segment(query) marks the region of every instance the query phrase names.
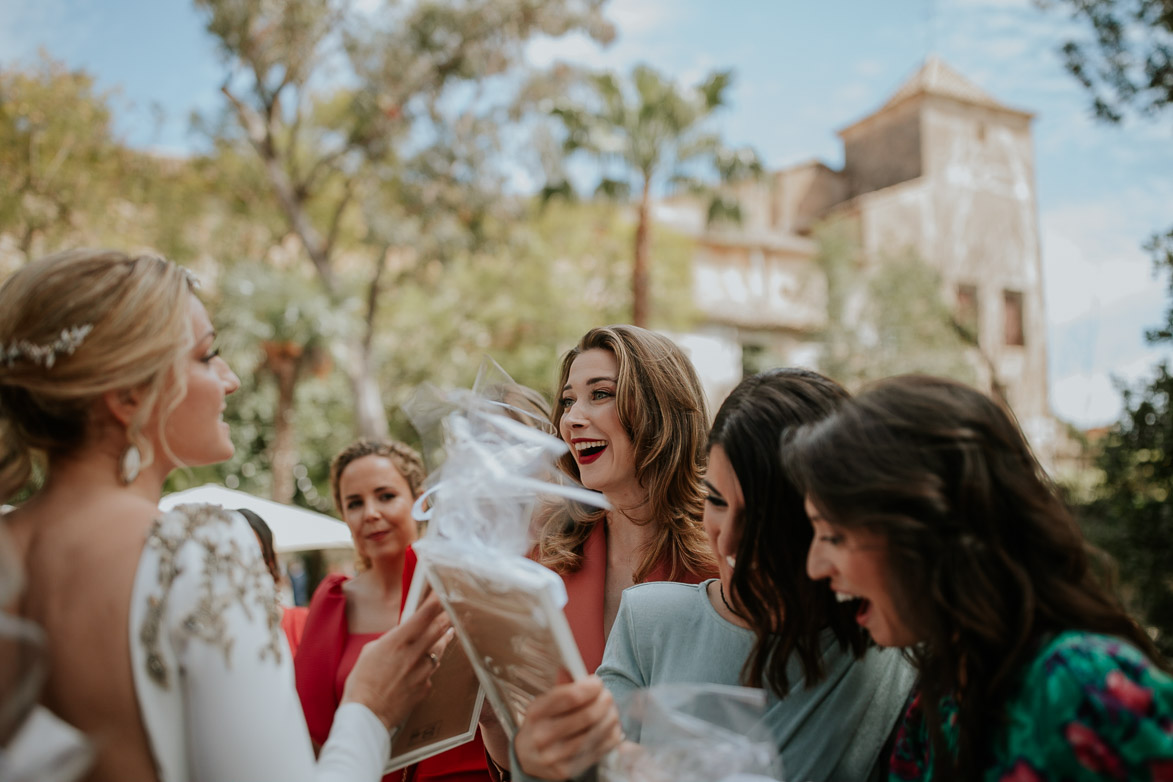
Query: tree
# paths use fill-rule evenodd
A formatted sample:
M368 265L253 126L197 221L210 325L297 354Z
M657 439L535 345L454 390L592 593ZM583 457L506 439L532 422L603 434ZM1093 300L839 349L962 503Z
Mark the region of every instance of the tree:
M1173 579L1168 566L1173 535L1173 505L1167 498L1173 479L1173 382L1167 361L1155 366L1152 381L1135 389L1123 388L1123 414L1104 440L1095 461L1102 475L1091 501L1077 510L1090 538L1114 556L1120 566L1126 602L1150 629L1164 654L1173 656ZM1096 118L1118 124L1132 111L1146 117L1164 117L1173 103L1173 0L1038 0L1043 7L1066 7L1076 23L1089 25L1093 40L1070 40L1061 49L1066 69L1090 92ZM1144 247L1151 253L1156 273L1167 277L1169 295L1165 323L1145 333L1150 344L1173 344L1173 228L1150 238Z
M1090 538L1118 561L1126 603L1154 633L1156 643L1166 656L1173 656L1173 578L1169 566L1173 536L1173 504L1168 497L1173 486L1173 380L1167 360L1155 366L1151 381L1137 389L1123 388L1123 413L1100 447L1095 463L1102 474L1091 501L1079 509L1079 516ZM1173 244L1154 246L1156 264L1169 279L1169 301L1165 326L1147 332L1150 343L1173 343L1169 325L1173 325Z
M586 79L587 93L583 100L563 99L552 109L565 128L564 150L568 155L582 150L600 160L607 171L599 182L596 193L626 199L634 188L638 191L632 274L632 323L645 328L650 320L648 277L652 194L658 185L667 184L715 194L707 185L734 181L760 173L761 165L750 150L730 151L724 148L719 137L708 129L708 121L725 103L732 78L730 71L714 71L696 87L683 89L648 66L638 66L632 72L630 84L624 84L613 74L597 74ZM735 203L713 194L708 212L710 220L739 217ZM547 183L547 193L564 192L569 186L565 181Z
M817 248L816 258L826 281L827 323L822 335L821 371L852 388L894 374L919 372L954 378L972 384L977 378L972 361L980 351L973 336L965 334L942 295L941 279L935 270L912 251L877 259L871 265L863 265L849 225L839 219L817 225L814 232Z
M1069 40L1062 45L1061 51L1065 67L1092 95L1095 115L1102 120L1119 124L1130 110L1149 116L1158 115L1173 103L1173 0L1035 0L1045 7L1065 7L1076 22L1089 25L1093 40Z
M12 69L0 70L0 168L4 173L4 187L0 188L0 232L12 236L24 260L85 233L84 217L92 216L100 205L116 194L119 174L130 154L114 139L108 95L95 92L93 78L81 70L72 70L42 53L37 64L28 70Z
M384 379L392 401L401 402L424 381L443 386L470 387L483 354L491 355L517 382L533 387L552 400L561 353L575 344L590 327L623 320L628 311L630 220L626 208L608 201L554 201L544 205L530 200L507 244L490 252L466 253L404 279L387 293L380 333L395 335L379 346L386 358ZM652 249L658 259L654 281L660 311L672 315L662 325L684 331L692 324L693 312L677 302L691 300L692 239L664 229L654 235Z
M386 285L383 266L400 235L363 222L364 215L383 214L388 198L406 207L405 192L424 196L416 201L435 212L442 205L429 197L433 183L401 176L406 161L437 148L419 140L440 137L449 121L444 100L453 85L471 87L474 97L485 95L483 80L507 72L521 60L522 44L535 33L558 35L581 28L603 40L613 33L599 13L603 0L431 0L387 8L376 14L357 13L332 0L195 0L208 16L207 28L218 43L230 72L222 90L245 137L264 167L271 194L309 258L325 291L340 304L345 295L337 278L341 242L348 229L355 241L349 248L366 268L366 337L356 336L342 344L340 362L351 380L360 434L383 435L388 427L372 366L371 341L379 298ZM456 165L445 172L458 182L463 171Z

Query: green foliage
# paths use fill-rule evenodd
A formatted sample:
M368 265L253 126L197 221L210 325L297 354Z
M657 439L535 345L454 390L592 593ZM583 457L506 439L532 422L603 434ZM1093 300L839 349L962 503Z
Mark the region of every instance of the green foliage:
M718 194L714 186L761 174L761 165L751 150L729 151L709 128L712 115L724 105L732 77L730 71L715 71L693 88L682 88L650 67L642 65L634 69L628 82L611 73L593 74L583 80L579 90L571 90L553 104L552 112L564 129L563 150L568 156L581 151L600 161L603 169L595 194L625 200L635 194L639 209L634 244L632 279L632 323L647 327L649 318L647 271L649 264L647 237L651 234L650 199L654 188L664 185L710 196L709 221L739 219L741 212ZM553 193L567 190L561 169L553 169L557 177L548 188Z
M1173 379L1165 362L1156 367L1153 380L1139 390L1125 390L1123 417L1106 437L1096 463L1104 476L1093 501L1079 509L1080 519L1090 539L1117 559L1126 604L1156 636L1156 642L1166 656L1173 657L1173 574L1169 566L1173 552L1173 504L1168 496L1173 483Z
M387 432L386 416L376 404L372 349L375 324L385 292L399 280L499 243L510 220L500 211L503 175L496 167L501 125L510 102L506 76L522 64L525 41L537 34L561 35L578 29L605 41L613 32L599 13L604 0L429 0L407 4L389 3L376 11L360 11L331 0L197 0L229 71L223 90L238 124L208 123L223 143L247 143L261 164L272 202L314 266L321 286L339 305L358 281L363 285L365 329L335 348L349 355L343 366L350 379L359 432L376 436ZM391 253L409 260L416 268L387 271L386 261Z
M396 408L422 382L468 388L472 384L483 353L492 356L518 382L533 387L550 398L561 355L591 327L622 321L630 306L630 291L626 284L628 250L633 229L625 209L609 202L553 202L542 208L535 200L507 246L494 253L471 253L425 267L422 273L405 278L385 295L376 344L388 408ZM692 323L691 298L691 242L685 237L664 231L658 235L653 250L662 262L657 267L658 305L668 328L683 328Z
M285 457L294 470L292 477L282 474L284 480L301 480L301 486L294 485L302 503L328 511L328 459L350 441L354 418L343 378L333 372L328 347L331 341L357 325L356 313L334 307L301 263L290 269L279 269L268 263L240 260L227 266L206 298L218 331L218 345L223 356L241 379L241 388L229 398L224 419L230 424L236 451L231 461L174 474L169 484L174 490L211 481L270 497L279 481L273 470L274 461ZM288 369L297 374L296 392L288 408L279 393L282 371ZM284 422L297 435L282 447L293 448L293 454L278 454L278 437Z
M1124 595L1130 609L1153 631L1164 655L1173 656L1173 572L1168 564L1173 560L1173 504L1168 497L1173 484L1173 381L1167 361L1155 367L1151 382L1137 388L1123 388L1123 414L1102 443L1095 463L1103 476L1090 501L1078 510L1088 537L1115 557L1119 565ZM1146 338L1153 344L1173 343L1173 248L1169 233L1150 242L1156 270L1166 278L1170 294L1163 326L1149 331Z
M100 206L118 194L127 153L113 136L108 94L96 93L92 77L80 70L72 70L42 53L39 62L30 69L0 69L0 167L5 183L0 189L0 232L10 235L25 258L77 239L85 230L84 219L97 213Z
M1121 122L1129 109L1149 116L1159 114L1173 103L1173 0L1035 0L1044 7L1064 6L1072 19L1090 28L1091 40L1069 40L1061 46L1065 68L1092 94L1094 112L1098 118L1110 122Z
M827 321L822 337L821 370L851 388L894 374L918 372L950 377L972 384L977 378L969 356L972 346L957 329L952 311L942 297L941 279L935 270L911 251L878 259L873 265L863 265L850 222L834 221L817 226L814 233L817 244L816 260L826 279Z
M1173 410L1169 407L1173 386L1167 362L1154 368L1152 381L1135 389L1123 388L1123 414L1103 443L1096 461L1103 478L1093 492L1094 499L1077 509L1088 536L1117 559L1127 605L1156 635L1156 642L1166 656L1173 656L1173 542L1173 505L1167 498L1173 483ZM1096 118L1111 123L1121 122L1130 110L1149 117L1163 115L1173 104L1173 0L1035 0L1045 7L1066 6L1075 22L1087 25L1093 40L1070 40L1061 47L1067 69L1091 94ZM1146 338L1152 344L1173 343L1173 228L1152 236L1144 246L1152 255L1156 273L1166 276L1169 295L1164 323L1147 331Z

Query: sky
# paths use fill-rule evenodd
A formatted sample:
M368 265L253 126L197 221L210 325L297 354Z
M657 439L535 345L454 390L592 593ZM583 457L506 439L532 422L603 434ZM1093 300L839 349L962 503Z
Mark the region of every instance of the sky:
M528 46L528 58L539 66L562 60L623 71L645 62L686 84L695 84L714 68L732 68L736 79L717 127L730 145L752 145L770 169L818 158L834 168L842 165L842 146L835 132L874 111L933 53L1003 103L1035 113L1034 136L1052 408L1059 417L1085 428L1113 422L1121 411L1117 380L1135 385L1149 376L1153 365L1171 350L1145 345L1143 331L1163 321L1166 282L1154 277L1142 244L1152 234L1173 224L1173 111L1162 121L1130 119L1122 126L1102 125L1091 117L1087 93L1063 70L1057 49L1072 33L1083 34L1057 9L1041 10L1027 0L613 0L607 12L619 31L615 42L605 49L581 37L537 41ZM190 112L219 110L225 69L190 0L3 0L0 4L0 66L33 62L39 49L94 74L101 89L113 90L119 134L131 145L182 155L198 142L187 130Z

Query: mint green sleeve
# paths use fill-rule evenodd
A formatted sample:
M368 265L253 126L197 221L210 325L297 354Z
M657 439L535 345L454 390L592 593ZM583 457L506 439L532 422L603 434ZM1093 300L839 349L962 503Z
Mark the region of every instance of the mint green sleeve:
M634 613L632 609L633 602L625 592L621 599L620 607L608 638L602 661L597 673L621 707L632 692L650 685L640 665L639 640Z

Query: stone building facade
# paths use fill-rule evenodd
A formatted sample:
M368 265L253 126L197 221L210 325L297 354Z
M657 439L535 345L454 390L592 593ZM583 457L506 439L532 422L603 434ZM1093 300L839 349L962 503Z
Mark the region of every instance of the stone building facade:
M771 173L765 179L738 189L744 219L739 227L697 231L695 302L705 323L693 338L710 350L692 350L704 375L737 382L726 363L737 361L747 367L790 364L818 366L818 335L826 320L826 281L816 262L812 226L833 216L846 219L856 237L864 266L909 249L937 270L946 301L956 307L956 317L977 339L970 359L980 383L1004 395L1045 461L1063 437L1049 410L1041 261L1030 113L1004 105L936 58L931 58L876 111L837 132L844 144L844 165L840 171L814 161ZM715 402L730 389L710 385Z

